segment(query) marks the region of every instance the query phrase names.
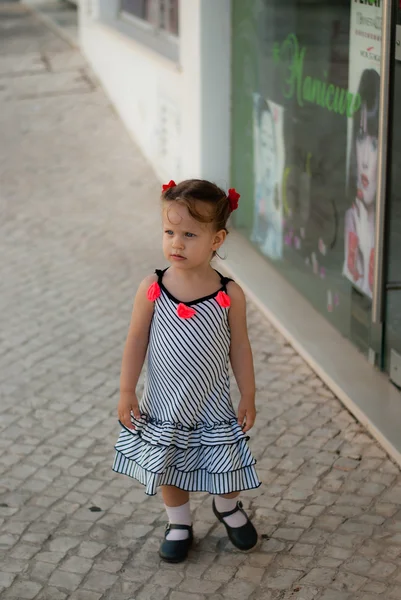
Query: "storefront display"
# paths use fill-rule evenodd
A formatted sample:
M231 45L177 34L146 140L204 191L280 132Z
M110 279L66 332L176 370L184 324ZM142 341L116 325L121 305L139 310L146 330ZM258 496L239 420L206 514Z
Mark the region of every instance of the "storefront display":
M344 234L345 246L344 274L358 289L371 298L373 287L374 246L377 178L378 127L379 117L381 20L381 8L367 4L353 3L351 11L351 33L349 63L349 89L357 92L360 103L360 107L349 124L348 133L348 196L352 201L352 205L346 213Z
M254 216L251 240L258 245L262 253L272 259L282 258L283 246L283 210L282 191L284 158L283 133L283 110L281 106L263 98L258 94L254 94L253 130L254 150Z
M335 3L301 1L257 0L251 3L234 0L233 21L233 179L243 198L236 224L264 256L269 259L297 289L347 337L361 337L355 331L355 319L368 323L373 284L375 214L376 206L378 129L381 40L381 9L379 1L342 0ZM363 318L354 316L359 312L364 312Z

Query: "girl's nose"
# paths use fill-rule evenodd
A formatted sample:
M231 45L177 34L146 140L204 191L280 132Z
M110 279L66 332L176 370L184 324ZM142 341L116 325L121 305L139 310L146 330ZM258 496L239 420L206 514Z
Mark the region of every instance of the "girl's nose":
M178 249L182 249L183 247L183 243L181 238L177 236L173 238L173 248Z

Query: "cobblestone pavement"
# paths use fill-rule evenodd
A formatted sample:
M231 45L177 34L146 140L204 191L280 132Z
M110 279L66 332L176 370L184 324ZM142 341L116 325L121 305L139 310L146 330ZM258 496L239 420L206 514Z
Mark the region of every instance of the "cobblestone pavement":
M115 416L120 361L133 295L139 280L160 263L157 199L160 184L120 123L82 58L16 3L0 4L0 207L0 392L1 396L0 447L0 599L71 600L259 600L348 600L401 599L401 479L399 470L253 306L249 310L250 333L256 360L259 416L251 440L264 486L243 497L263 537L254 553L242 554L233 550L213 516L208 495L194 495L193 504L197 542L188 562L174 567L159 562L157 551L165 520L160 498L148 498L138 484L111 472L114 443L120 429Z

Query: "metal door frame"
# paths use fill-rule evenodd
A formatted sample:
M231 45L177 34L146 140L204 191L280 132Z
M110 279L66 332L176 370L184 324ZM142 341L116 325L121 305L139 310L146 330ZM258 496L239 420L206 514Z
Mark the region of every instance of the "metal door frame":
M396 0L383 0L382 21L382 36L380 78L380 106L377 181L376 213L375 218L375 249L374 272L374 284L372 298L371 348L369 352L369 361L383 369L384 342L385 302L388 289L386 278L388 253L387 248L388 207L390 202L391 160L391 135L390 118L393 102L393 79L395 51Z

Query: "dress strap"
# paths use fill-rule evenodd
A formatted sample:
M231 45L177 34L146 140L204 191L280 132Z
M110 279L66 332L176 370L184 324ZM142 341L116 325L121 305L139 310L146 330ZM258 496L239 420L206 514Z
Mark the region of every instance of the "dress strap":
M225 292L227 293L227 287L228 283L234 281L233 279L223 276L221 273L216 270L216 272L220 277L221 283Z
M158 284L160 285L165 272L168 269L161 270L156 268L155 273L158 277Z

